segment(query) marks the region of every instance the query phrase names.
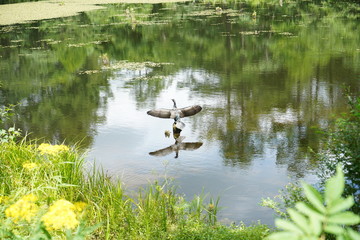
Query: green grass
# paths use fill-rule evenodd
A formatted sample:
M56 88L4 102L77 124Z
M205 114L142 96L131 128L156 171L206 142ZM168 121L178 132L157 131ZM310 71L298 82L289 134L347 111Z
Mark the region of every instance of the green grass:
M85 239L107 239L221 239L262 239L268 234L269 229L266 225L256 224L251 226L239 225L226 226L217 222L218 200L210 199L210 203L205 203L206 196L202 194L196 197L191 201L185 201L183 197L176 193L174 186L167 182L162 184L154 183L143 189L134 197L127 196L120 182L112 180L99 169L87 166L82 155L75 148L53 155L40 153L35 142L28 143L24 140L20 143L3 143L0 148L0 210L0 239L39 239L36 234L54 239ZM78 228L71 231L46 231L41 220L41 216L48 211L51 204L60 198L72 202L84 202L88 204L81 216L81 223ZM23 196L32 193L38 197L36 204L40 209L30 222L22 221L14 223L11 218L5 214L5 210L15 203ZM25 163L35 163L34 169L27 169ZM96 226L95 230L88 227ZM87 173L84 169L91 169Z

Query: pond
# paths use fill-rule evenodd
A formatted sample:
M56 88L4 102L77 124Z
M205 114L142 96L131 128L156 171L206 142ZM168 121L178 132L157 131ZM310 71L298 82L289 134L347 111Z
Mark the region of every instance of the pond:
M220 219L225 222L240 222L251 223L259 220L266 224L273 225L273 211L259 206L262 197L274 197L287 183L303 179L312 183L316 182L317 163L309 150L318 151L322 145L320 131L325 131L332 126L334 120L346 111L346 101L343 95L345 85L353 92L359 91L360 59L359 21L329 16L303 14L300 10L272 7L255 9L244 4L215 5L188 2L181 3L132 5L128 4L109 5L106 9L83 13L79 16L0 27L0 70L1 76L0 105L17 104L16 112L8 126L13 123L31 138L54 143L79 144L87 153L87 160L101 166L112 178L119 178L130 191L153 181L169 178L178 186L178 191L190 199L196 194L206 193L215 198L220 195ZM173 120L156 118L146 114L149 109L173 107L172 99L176 99L178 107L200 105L203 110L196 115L181 119L186 125L181 134L184 138L178 152L174 151L175 141L171 133ZM165 131L170 131L170 137L166 137Z

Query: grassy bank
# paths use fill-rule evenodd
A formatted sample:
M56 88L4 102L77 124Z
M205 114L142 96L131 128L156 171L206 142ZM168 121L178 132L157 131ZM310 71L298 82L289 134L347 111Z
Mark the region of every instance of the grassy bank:
M201 195L188 202L176 193L174 188L168 184L151 184L146 189L140 190L137 197L130 197L125 194L120 182L113 181L100 170L93 169L88 172L83 171L87 167L82 156L75 150L62 145L53 146L44 144L40 145L25 142L17 143L5 143L1 145L0 156L0 219L3 224L0 228L0 239L80 239L144 239L262 239L270 231L266 225L243 226L245 225L224 226L216 221L217 202L210 199L206 205L204 199Z

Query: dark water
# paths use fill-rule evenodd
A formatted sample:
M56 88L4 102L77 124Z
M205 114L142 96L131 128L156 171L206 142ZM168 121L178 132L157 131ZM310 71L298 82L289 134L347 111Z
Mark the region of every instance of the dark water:
M0 27L0 105L18 103L13 121L25 132L31 132L30 137L56 143L63 142L70 144L81 141L81 146L88 151L88 160L98 162L111 175L119 177L130 190L157 179L170 176L188 198L203 191L214 197L221 196L220 204L223 208L219 217L226 222L235 221L273 223L273 212L258 205L262 197L273 197L286 183L302 179L315 183L317 164L308 149L316 151L323 145L317 131L331 128L334 119L347 110L343 91L344 86L350 86L350 91L358 92L360 85L360 48L359 21L337 17L303 14L301 10L275 7L258 8L256 18L252 17L253 9L244 5L219 6L190 3L185 4L113 5L106 10L84 13L77 17L37 22L30 24ZM179 107L198 104L204 108L198 115L183 119L186 126L182 133L185 143L198 143L197 148L180 150L177 159L174 151L161 151L166 156L155 156L148 154L175 144L172 136L166 138L164 132L171 129L172 120L155 118L147 115L146 111L155 107L172 108L171 98L176 98Z

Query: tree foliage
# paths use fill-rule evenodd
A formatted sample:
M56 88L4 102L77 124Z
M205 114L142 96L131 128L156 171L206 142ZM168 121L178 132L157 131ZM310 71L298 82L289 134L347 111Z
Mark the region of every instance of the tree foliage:
M360 97L348 96L348 99L350 110L344 117L337 120L335 129L329 133L329 141L326 148L326 151L319 155L322 162L322 169L319 174L322 179L326 179L330 175L334 174L336 165L342 163L346 180L344 194L354 196L356 204L353 207L354 212L360 214L360 135Z

